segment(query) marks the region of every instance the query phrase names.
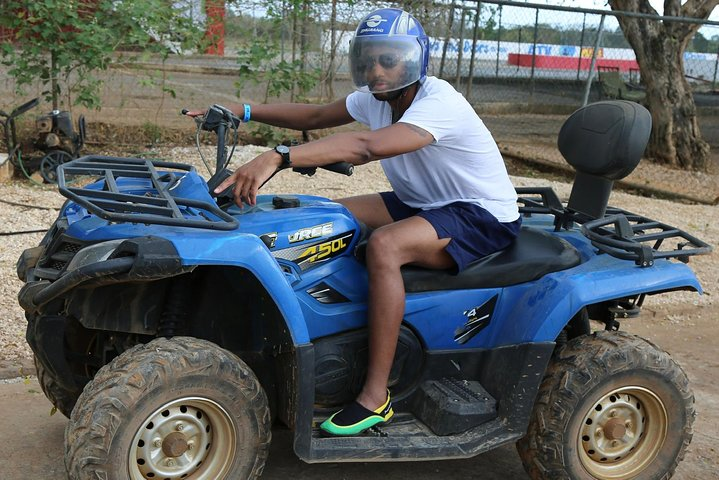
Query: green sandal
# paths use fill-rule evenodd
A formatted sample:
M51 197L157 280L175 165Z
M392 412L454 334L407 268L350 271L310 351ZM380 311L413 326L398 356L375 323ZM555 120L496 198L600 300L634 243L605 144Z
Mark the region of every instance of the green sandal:
M394 414L392 407L390 395L388 390L386 402L375 410L372 411L364 407L356 401L334 414L320 425L320 429L327 434L335 436L348 436L357 435L376 425L389 421Z

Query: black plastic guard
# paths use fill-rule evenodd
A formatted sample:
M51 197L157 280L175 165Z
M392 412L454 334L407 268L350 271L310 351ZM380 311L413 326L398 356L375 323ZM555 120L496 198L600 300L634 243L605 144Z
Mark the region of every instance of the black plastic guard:
M52 376L59 386L68 391L78 391L81 387L75 383L73 374L66 360L64 342L67 319L63 316L55 315L38 316L28 316L28 324L26 332L26 340L42 365L49 370Z
M163 238L150 236L127 239L119 245L109 259L128 257L134 257L134 261L128 274L131 279L135 280L163 278L182 272L182 265L179 255L172 242Z
M67 293L78 286L101 285L131 281L147 281L165 278L190 271L193 267L183 266L173 243L163 238L148 236L125 240L120 244L106 261L93 263L64 274L53 283L45 280L25 283L18 296L20 305L28 312L35 313L43 311L43 306Z
M30 248L23 251L17 262L16 267L17 274L19 279L24 282L27 281L29 271L37 265L37 263L43 252L45 246L42 245Z
M312 345L298 347L296 354L298 369L296 397L297 402L294 449L299 458L308 463L335 462L378 462L404 460L422 461L435 459L468 458L521 438L525 434L537 392L555 345L553 342L514 345L485 350L431 353L424 367L426 378L445 376L447 368L456 369L457 364L462 371L475 374L475 378L497 399L498 417L462 433L443 436L436 435L410 413L403 413L403 401L398 399L395 417L389 424L381 427L381 434L350 437L323 437L314 424L322 419L313 419L313 368L314 358Z

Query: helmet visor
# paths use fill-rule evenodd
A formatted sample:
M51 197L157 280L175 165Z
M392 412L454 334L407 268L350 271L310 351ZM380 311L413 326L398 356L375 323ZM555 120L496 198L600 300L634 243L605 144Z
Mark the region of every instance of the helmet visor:
M396 35L391 37L381 36L364 36L356 37L351 41L349 62L353 83L356 89L363 92L376 93L388 92L400 89L410 85L420 79L421 71L422 49L416 37Z

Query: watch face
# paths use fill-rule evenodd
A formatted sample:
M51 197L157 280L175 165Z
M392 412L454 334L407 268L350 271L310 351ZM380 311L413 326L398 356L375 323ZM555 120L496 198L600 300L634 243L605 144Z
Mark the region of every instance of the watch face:
M275 147L275 151L281 154L288 154L289 152L289 147L288 147L284 145L279 145Z

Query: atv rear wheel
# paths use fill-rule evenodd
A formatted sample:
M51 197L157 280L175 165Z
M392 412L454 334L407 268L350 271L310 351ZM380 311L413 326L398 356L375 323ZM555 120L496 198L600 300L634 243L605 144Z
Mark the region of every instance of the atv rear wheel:
M547 371L535 404L527 435L516 444L525 469L533 479L667 479L671 477L691 440L694 417L694 397L684 372L666 353L646 340L621 332L599 332L571 340L566 346L558 350Z
M271 434L270 415L265 394L254 374L244 362L231 353L207 341L186 337L175 337L170 339L157 339L126 351L100 370L81 395L66 430L65 463L70 477L76 479L102 478L135 480L148 478L197 480L220 479L255 479L261 474L267 456Z

